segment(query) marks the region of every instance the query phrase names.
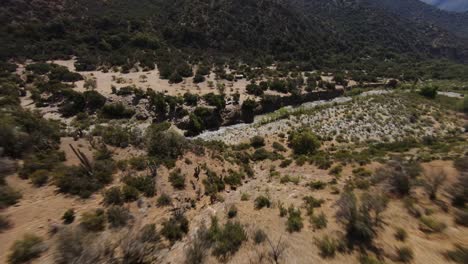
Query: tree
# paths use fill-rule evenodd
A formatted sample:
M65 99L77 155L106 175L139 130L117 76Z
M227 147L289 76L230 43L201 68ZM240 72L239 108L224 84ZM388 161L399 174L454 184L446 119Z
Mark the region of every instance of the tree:
M420 89L419 94L425 97L430 99L434 99L435 98L437 94L438 88L437 86L432 86L426 85Z
M295 132L291 134L289 138L289 142L293 150L296 155L307 155L314 154L319 148L321 144L317 137L309 130L303 130L301 131Z
M257 108L258 104L255 100L248 98L242 104L241 108L241 112L242 120L247 123L249 123L253 122L255 114L255 109Z
M169 83L175 84L173 83L179 83L183 81L183 79L181 75L176 71L174 71L169 77Z

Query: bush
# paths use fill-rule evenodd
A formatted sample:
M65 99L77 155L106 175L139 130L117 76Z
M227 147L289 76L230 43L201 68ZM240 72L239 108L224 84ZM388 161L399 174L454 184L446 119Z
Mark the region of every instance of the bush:
M247 236L242 225L238 222L234 222L228 221L223 228L219 227L217 221L213 221L212 225L209 231L211 241L213 241L213 255L218 257L222 259L226 259L229 255L233 255L239 249L243 242L247 240Z
M455 213L455 222L460 225L467 227L468 227L468 208L466 208L462 210L456 210Z
M4 230L5 230L11 227L12 226L11 222L6 216L0 215L0 233Z
M268 197L261 195L256 198L254 202L255 204L255 209L259 210L265 207L266 207L270 208L271 204L271 203Z
M97 209L89 212L85 212L82 216L81 221L81 225L85 230L95 232L103 231L105 228L106 221L106 217L105 213L103 209Z
M69 209L63 214L62 219L64 224L70 224L74 222L75 218L75 213L73 209Z
M180 168L175 170L170 173L169 180L174 189L181 190L185 189L185 176L181 174L181 170Z
M336 176L340 175L343 170L343 166L341 165L337 165L333 167L332 167L329 172L331 174Z
M233 187L238 186L240 186L242 182L242 179L246 177L245 176L244 174L240 172L236 172L231 170L229 170L229 176L225 177L224 180L226 184L228 184Z
M110 188L104 192L104 203L107 205L119 205L123 204L123 199L121 191L119 187L115 186Z
M43 239L35 235L30 234L26 234L21 240L16 241L11 248L11 252L8 256L8 263L13 264L17 264L29 262L33 259L38 258L41 254L46 249L44 244Z
M326 187L326 183L319 180L317 181L312 181L307 184L307 186L313 190L320 190L325 188Z
M296 209L292 206L290 206L288 210L288 214L289 214L287 221L287 231L291 233L294 232L300 232L303 227L303 224L301 215L301 211L298 209Z
M260 244L264 242L267 238L267 236L265 232L261 229L256 229L254 233L254 240L255 244Z
M383 264L385 263L380 261L374 257L366 255L363 255L359 257L360 264Z
M397 248L397 256L398 260L405 263L409 263L413 260L414 256L413 250L408 247L404 246L405 247Z
M172 204L172 200L170 196L164 193L157 199L157 205L160 207L166 206L170 206Z
M122 227L126 226L128 221L131 219L131 215L128 209L120 206L113 206L107 209L107 219L111 227L116 228Z
M237 208L235 205L234 205L230 206L230 207L227 214L228 218L233 218L237 216L238 209Z
M338 246L336 245L338 244L337 240L328 236L326 236L321 239L317 239L316 238L315 243L319 250L322 258L331 258L335 257Z
M468 263L468 248L464 247L460 245L456 245L454 250L447 251L445 254L445 256L447 259L460 264L464 264Z
M423 86L419 92L419 94L425 97L430 99L434 99L435 98L437 94L438 88L437 86Z
M115 103L111 104L108 104L104 105L101 109L101 113L102 117L110 119L122 119L131 118L135 113L135 111L126 107L126 106L121 103Z
M154 179L151 175L147 175L145 176L127 176L123 178L123 182L129 186L134 188L141 192L147 197L153 197L155 194L155 184ZM127 194L130 195L129 198L133 198L134 196L134 190L128 189L127 190Z
M122 199L126 202L130 202L138 200L139 196L139 191L135 187L125 184L122 188L121 195L122 193Z
M94 192L100 189L112 181L112 176L115 164L110 160L98 160L93 163L92 174L88 173L84 168L76 166L67 167L63 167L53 172L53 176L54 184L58 187L60 192L67 193L80 196L82 198L87 198Z
M437 221L437 220L432 218L428 216L424 216L420 218L420 223L419 228L424 232L430 233L437 232L441 232L447 227L445 223Z
M205 81L205 77L204 76L197 73L194 77L193 80L194 83L201 83Z
M310 131L306 130L298 132L296 132L292 133L289 138L289 142L291 146L291 147L296 155L307 155L314 154L319 148L321 144L317 137Z
M317 216L313 215L311 215L311 222L313 226L314 229L322 229L327 227L327 222L328 222L324 213L323 212Z
M324 200L322 199L317 199L312 196L307 196L303 198L308 215L312 215L314 207L315 208L321 207L321 206L324 202Z
M11 186L5 185L1 185L0 183L0 209L2 209L8 207L8 206L16 204L17 202L22 196L21 194L10 187Z
M263 137L259 136L255 136L250 139L250 143L252 147L257 148L264 147L265 145L265 141Z
M38 186L42 186L47 183L49 176L49 172L46 170L38 170L29 176L29 178L34 185L40 187Z
M171 242L173 243L178 240L182 239L183 236L188 233L189 227L189 223L186 217L181 213L175 213L173 217L171 219L167 220L162 223L163 227L161 231L161 234L167 239Z
M178 158L184 152L188 145L187 140L182 136L173 131L168 131L170 124L168 123L163 123L156 125L152 125L147 129L146 136L147 144L147 148L149 155L156 157L161 160L173 160Z
M401 228L397 228L394 235L397 240L401 241L405 241L407 239L408 235L408 234L405 229Z

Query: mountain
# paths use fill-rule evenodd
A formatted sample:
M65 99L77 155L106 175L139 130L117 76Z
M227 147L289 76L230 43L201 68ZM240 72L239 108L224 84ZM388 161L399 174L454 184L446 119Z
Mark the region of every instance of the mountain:
M367 0L368 4L372 6L386 11L405 19L411 20L417 23L428 24L433 25L446 30L460 37L468 38L468 13L460 13L448 12L422 2L418 0ZM436 1L442 3L450 2L452 1ZM468 4L468 0L464 1Z
M425 17L416 23L406 15L396 16L388 6L390 1L378 0L379 5L369 3L363 0L210 0L139 0L98 0L5 0L0 9L0 45L0 57L7 58L17 57L38 59L61 58L76 55L86 64L127 65L138 61L155 62L174 65L181 60L195 61L212 57L222 57L253 62L276 60L302 63L311 67L325 67L335 68L346 63L395 60L414 61L443 58L459 61L467 60L466 44L445 28L427 22ZM406 1L398 1L399 6Z
M468 10L468 0L420 0L422 1L429 4L433 5L441 9L449 11L458 12L467 12Z

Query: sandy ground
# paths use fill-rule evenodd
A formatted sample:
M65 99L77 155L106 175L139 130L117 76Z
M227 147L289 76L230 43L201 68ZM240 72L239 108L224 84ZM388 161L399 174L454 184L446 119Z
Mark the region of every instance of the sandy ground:
M110 72L104 73L100 71L80 72L85 78L95 78L97 82L97 91L106 96L112 93L111 86L118 88L126 86L133 85L144 90L150 88L158 92L162 92L171 96L182 95L189 91L196 94L202 95L213 92L217 94L216 83L221 83L225 84L225 88L226 94L232 94L238 91L241 95L241 101L248 97L245 93L245 88L248 83L244 78L233 82L231 82L224 80L215 80L215 74L213 73L206 77L206 81L198 84L193 83L193 77L186 78L182 83L176 84L171 84L166 80L160 79L157 67L155 70L147 71L132 72L125 74L118 72ZM71 71L75 71L74 60L58 60L51 62L67 67ZM80 81L75 83L77 91L84 91L84 81ZM210 80L214 85L213 87L209 87L208 83Z

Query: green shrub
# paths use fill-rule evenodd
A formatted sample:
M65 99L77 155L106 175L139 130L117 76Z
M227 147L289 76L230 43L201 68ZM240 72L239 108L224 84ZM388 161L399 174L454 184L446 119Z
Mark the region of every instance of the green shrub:
M62 219L64 224L70 224L74 222L75 218L75 213L73 209L69 209L63 214Z
M103 209L97 209L92 211L86 212L82 215L81 220L81 225L85 230L95 232L103 231L105 228L106 221L106 217L105 213Z
M131 219L131 215L128 209L121 206L111 206L111 207L107 209L107 219L111 227L116 228L122 227L126 226L128 221Z
M130 159L128 161L131 168L136 170L139 171L145 170L147 167L147 161L146 157L142 156L138 156L140 157L133 157Z
M317 199L312 196L306 196L302 199L304 200L306 210L308 215L312 215L313 213L313 209L316 208L321 207L321 206L324 202L324 200L322 199Z
M315 243L319 250L322 258L331 258L335 257L338 246L337 244L338 244L337 240L328 236L326 236L318 240L316 238Z
M237 172L230 170L229 169L229 174L228 176L224 178L225 183L230 185L234 187L239 186L242 184L242 179L246 177L245 176L242 172Z
M7 216L0 215L0 233L4 230L5 230L11 227L12 225L11 221L9 220Z
M372 172L368 170L363 167L359 167L357 168L352 170L353 175L357 177L361 177L365 178L366 177L370 177L372 174Z
M323 212L318 215L319 216L311 215L310 219L314 229L322 229L327 227L327 224L328 222L324 213Z
M437 221L437 220L428 216L424 216L420 218L420 223L419 228L424 232L430 233L437 232L441 232L447 227L445 223Z
M261 229L256 229L254 233L254 240L255 244L260 244L264 242L267 238L267 236L265 232Z
M42 169L36 171L29 176L29 178L34 185L40 187L38 186L42 186L47 183L49 176L49 172L46 170L42 170Z
M401 228L397 228L394 235L397 240L401 241L405 241L407 239L408 235L408 234L405 229Z
M413 260L414 256L414 254L411 248L404 246L400 248L397 248L397 257L399 261L405 263L409 263Z
M282 168L285 168L289 166L292 162L292 160L290 159L286 159L282 161L279 166Z
M259 148L255 150L255 151L252 155L251 159L254 161L262 161L268 159L274 161L284 157L280 154L275 153L267 151L265 148Z
M35 235L31 234L26 234L21 240L15 241L11 248L11 252L8 256L8 263L15 264L26 263L40 256L42 252L44 252L46 248L43 242L43 239Z
M237 216L238 209L237 208L235 205L234 205L230 206L230 207L227 214L228 218L233 218Z
M122 197L122 199L126 202L130 202L138 200L139 196L139 191L135 187L124 184L121 191Z
M320 190L325 188L326 187L326 183L322 181L318 180L316 181L312 181L307 184L307 186L313 190Z
M250 139L250 143L252 147L257 148L264 147L265 145L265 141L263 137L261 136L254 136L254 137Z
M58 187L60 192L77 195L83 198L87 198L94 192L100 189L112 181L112 175L115 168L115 163L111 160L96 160L92 166L92 173L88 173L84 168L76 166L66 167L62 167L54 171L53 175L53 182Z
M207 178L203 180L203 183L205 187L205 194L208 195L214 195L221 191L225 189L225 185L223 179L220 177L214 172L208 169L207 171L206 169Z
M464 264L468 263L468 248L461 245L455 245L455 249L453 250L448 251L444 254L447 259L460 264Z
M105 118L112 119L124 119L131 118L135 113L135 111L131 109L126 107L124 104L120 103L114 103L112 104L108 104L104 105L101 109L101 116Z
M234 222L228 221L223 228L219 227L217 221L214 222L210 228L210 235L213 242L213 255L217 257L225 260L228 256L232 255L238 251L243 242L247 240L247 236L242 225L238 222Z
M173 217L171 219L167 220L162 223L163 226L161 230L161 234L167 239L171 242L173 243L178 240L182 239L183 236L188 233L189 229L189 223L186 217L181 213L175 213Z
M291 233L294 232L300 232L303 227L303 224L301 215L301 211L298 209L296 209L292 206L290 206L288 210L288 214L289 214L287 221L287 231Z
M292 133L289 138L289 142L291 146L291 147L296 155L307 155L314 154L319 148L321 144L317 137L310 131L306 130L298 132L296 132Z
M0 209L2 209L12 205L16 204L17 202L22 196L18 191L16 191L9 186L7 185L1 185L0 183Z
M332 167L329 172L331 174L336 176L340 175L343 169L343 166L341 165L337 165L333 167Z
M379 260L374 257L367 255L363 255L359 257L360 264L383 264L385 263Z
M419 92L419 94L425 97L430 99L434 99L437 95L438 87L436 86L423 86Z
M134 188L141 192L147 197L153 197L155 194L155 186L154 179L151 175L147 175L145 176L126 176L123 178L123 182L129 186ZM131 188L126 190L131 191Z
M169 180L174 189L181 190L185 189L185 176L181 174L181 170L180 168L175 170L170 173Z
M178 134L178 133L168 129L171 125L168 123L162 123L156 125L154 124L149 127L146 132L146 140L147 150L150 155L155 157L163 161L174 160L181 156L188 146L188 143L184 136Z
M170 196L164 193L162 193L160 197L158 197L157 201L157 205L160 207L166 206L170 206L172 204L172 200Z
M255 209L259 210L265 207L270 208L271 204L271 203L268 197L261 195L257 197L254 202L255 206Z
M467 227L468 227L468 208L466 208L462 210L456 210L455 213L455 222L460 225Z
M121 191L119 187L115 186L110 188L104 192L104 203L107 205L119 205L123 204L123 199Z

